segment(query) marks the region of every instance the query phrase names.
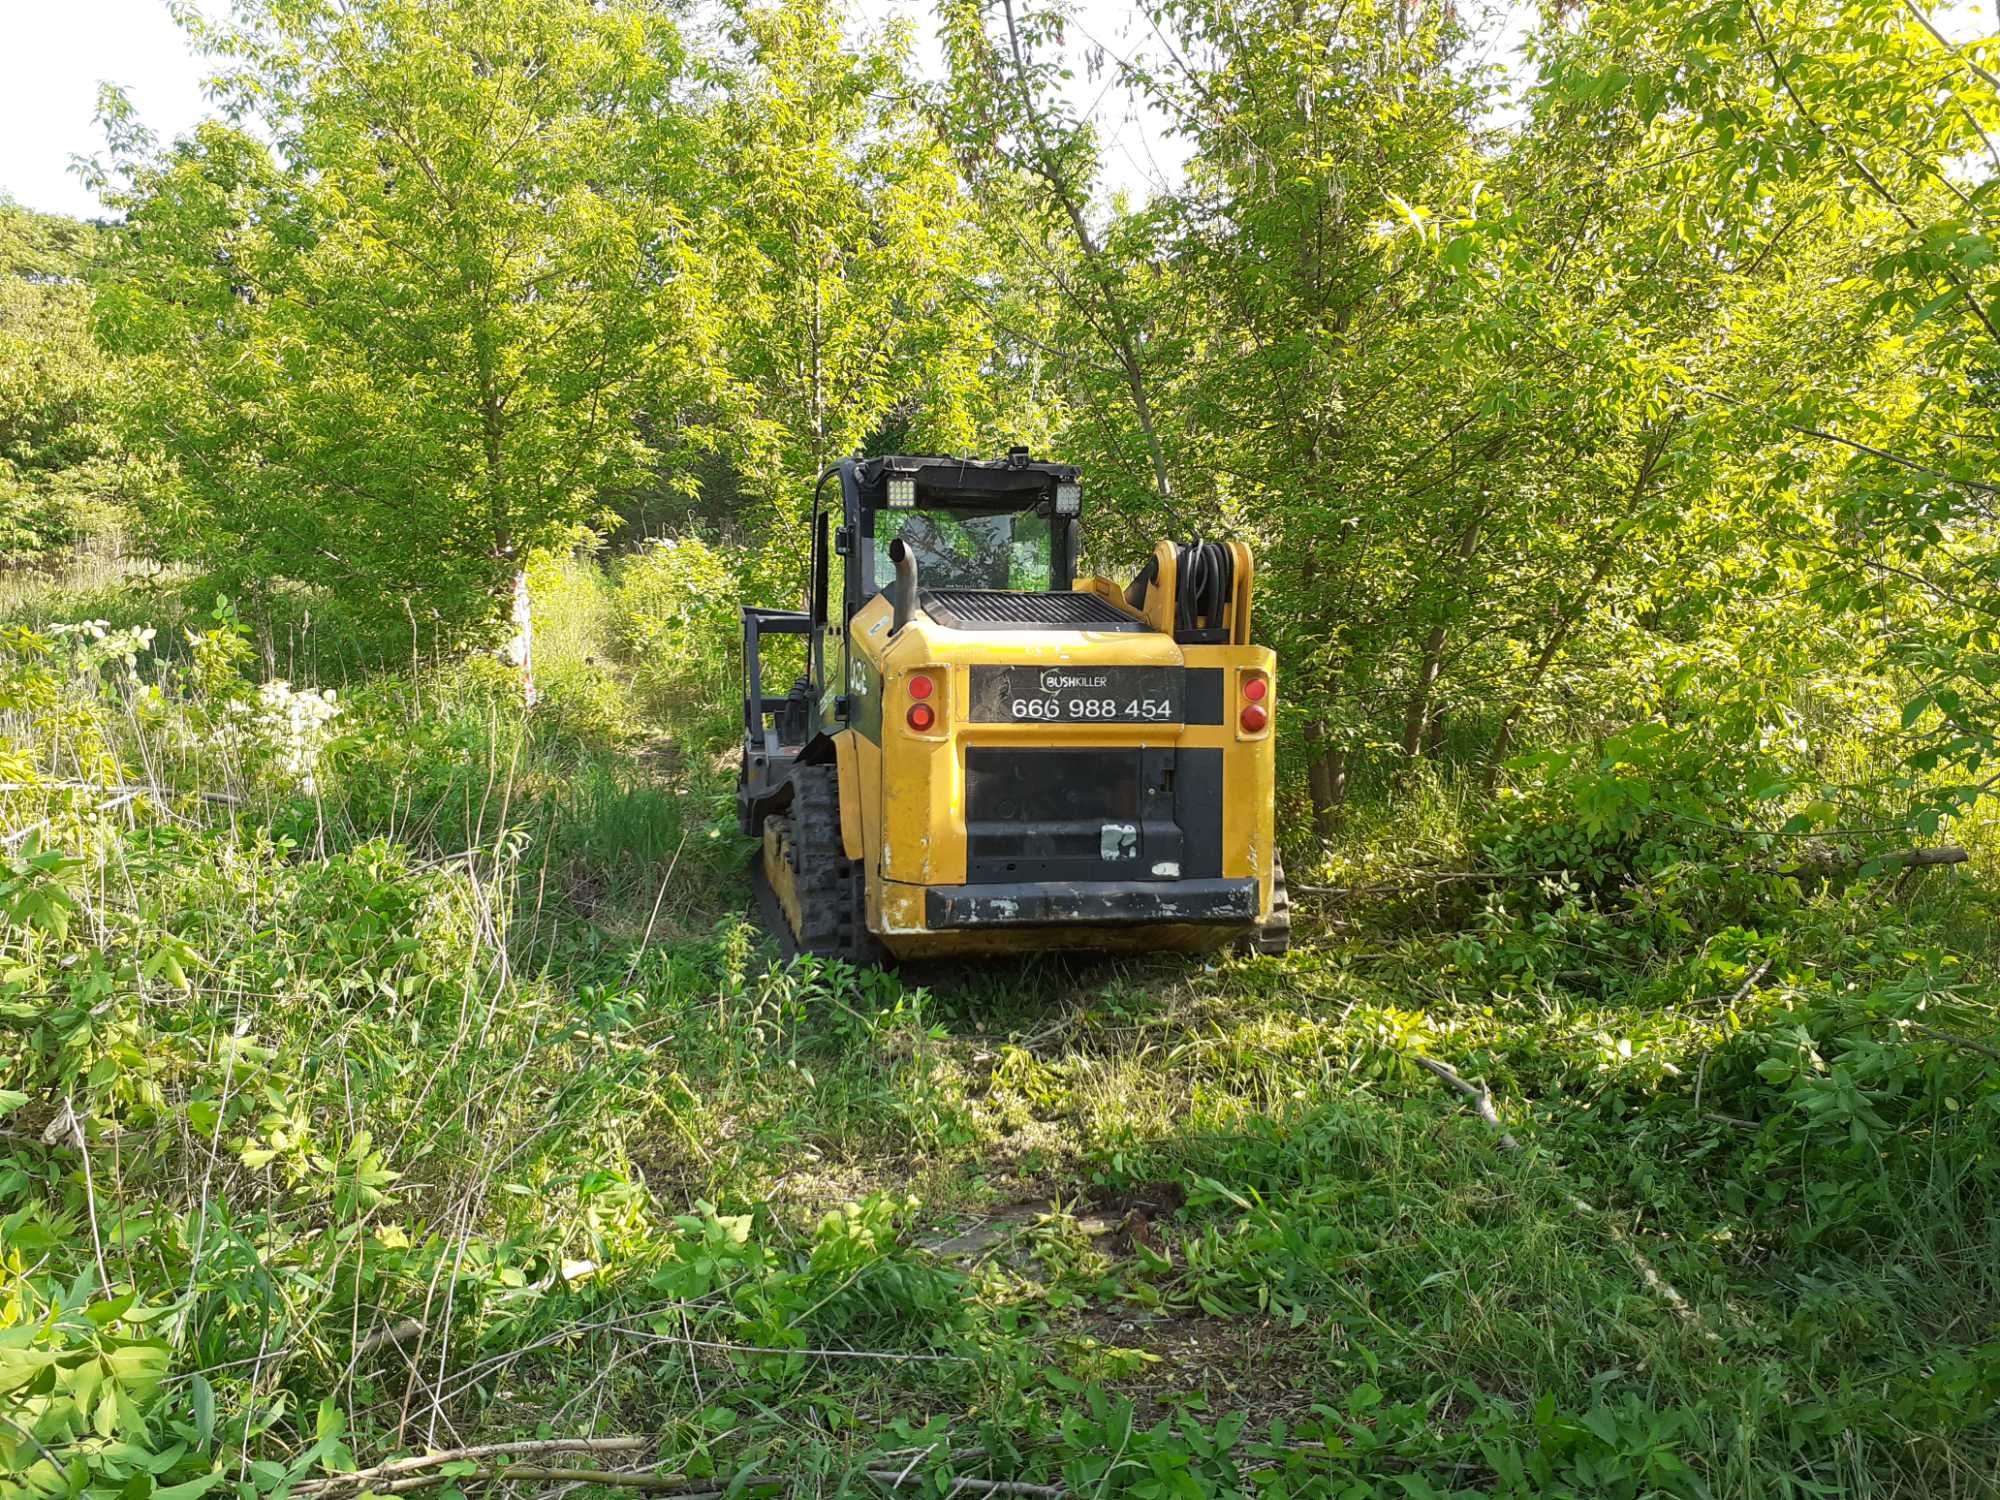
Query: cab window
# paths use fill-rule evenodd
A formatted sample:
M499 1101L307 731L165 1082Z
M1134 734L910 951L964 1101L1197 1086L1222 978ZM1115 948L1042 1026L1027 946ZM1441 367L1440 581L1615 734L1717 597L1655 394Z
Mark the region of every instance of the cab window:
M899 537L913 549L922 581L926 587L1043 591L1053 586L1053 535L1049 519L1031 510L984 514L941 510L881 510L875 515L874 587L879 590L892 584L896 573L888 555L889 543Z

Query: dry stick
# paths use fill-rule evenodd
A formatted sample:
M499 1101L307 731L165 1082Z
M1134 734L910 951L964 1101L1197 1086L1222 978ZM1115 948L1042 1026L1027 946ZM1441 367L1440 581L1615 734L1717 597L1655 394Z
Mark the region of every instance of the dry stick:
M1559 877L1569 872L1557 868L1514 871L1411 871L1399 878L1351 886L1288 885L1290 894L1335 897L1350 897L1389 894L1421 886L1465 882L1476 883L1516 881Z
M144 795L166 798L191 797L218 804L236 805L241 801L240 797L225 793L178 789L159 786L96 782L81 780L50 780L38 782L0 782L0 792L22 792L55 790L116 792L133 796Z
M1909 848L1884 855L1844 859L1820 864L1810 862L1787 868L1762 866L1754 868L1756 873L1778 875L1791 878L1830 880L1854 875L1870 864L1879 864L1882 868L1908 870L1962 864L1969 859L1968 851L1958 844Z
M687 1304L675 1301L644 1309L621 1317L563 1325L554 1332L503 1354L487 1357L456 1373L457 1384L444 1392L441 1399L451 1402L478 1384L480 1379L541 1349L558 1344L569 1338L618 1329L676 1309L685 1311ZM718 1288L717 1292L726 1293L739 1283L731 1281Z
M625 1453L644 1452L652 1446L651 1439L632 1435L595 1438L581 1437L503 1442L394 1459L368 1468L319 1479L308 1479L293 1487L293 1496L304 1496L366 1486L377 1477L392 1477L463 1461L564 1452Z
M1423 1067L1460 1094L1472 1101L1477 1112L1485 1123L1497 1133L1500 1148L1511 1153L1519 1149L1519 1143L1505 1128L1493 1103L1490 1091L1485 1085L1473 1085L1445 1063L1419 1055L1415 1060Z
M101 1288L108 1294L112 1285L107 1269L99 1226L89 1145L83 1121L75 1112L72 1099L65 1095L63 1110L63 1117L74 1131L76 1145L81 1157L84 1173L88 1219Z
M983 1495L1011 1495L1041 1497L1051 1500L1067 1493L1063 1486L1016 1481L985 1480L967 1477L953 1479L946 1496L960 1494ZM929 1475L912 1476L892 1470L865 1470L868 1478L887 1486L929 1483Z
M828 1359L852 1359L897 1362L954 1363L977 1363L974 1356L918 1351L895 1351L812 1348L793 1348L747 1345L638 1330L632 1330L632 1336L643 1342L674 1344L746 1356L793 1356Z
M1645 1285L1712 1345L1720 1342L1718 1336L1704 1324L1685 1296L1654 1267L1649 1259L1615 1220L1564 1187L1561 1193L1573 1208L1590 1217L1598 1219L1634 1262ZM1419 1055L1415 1060L1462 1095L1473 1100L1482 1119L1499 1134L1499 1148L1510 1153L1519 1150L1519 1143L1506 1131L1492 1103L1490 1091L1482 1085L1473 1085L1444 1063Z
M689 1488L694 1482L712 1486L713 1480L691 1481L684 1475L657 1475L642 1471L601 1470L584 1468L552 1468L536 1466L508 1466L459 1474L421 1473L368 1486L368 1494L402 1493L446 1483L467 1484L489 1482L514 1484L523 1482L570 1485L589 1484L629 1488L680 1496L685 1500L720 1500L725 1490ZM774 1476L751 1476L742 1483L745 1488L789 1484L787 1480Z
M397 1323L376 1329L356 1343L349 1371L363 1359L386 1345L403 1343L422 1336L426 1331L426 1325L414 1318L406 1317Z
M0 847L9 847L30 837L35 833L49 829L54 820L53 815L0 838ZM130 790L88 811L93 815L100 816L127 804L146 794L143 790Z
M1940 1042L1980 1054L2000 1064L2000 1050L1981 1042L1952 1033L1943 1031L1915 1021L1908 1021L1903 1023L1910 1029Z
M1773 960L1768 958L1747 976L1729 1000L1729 1008L1733 1009L1746 999L1769 972L1773 965Z

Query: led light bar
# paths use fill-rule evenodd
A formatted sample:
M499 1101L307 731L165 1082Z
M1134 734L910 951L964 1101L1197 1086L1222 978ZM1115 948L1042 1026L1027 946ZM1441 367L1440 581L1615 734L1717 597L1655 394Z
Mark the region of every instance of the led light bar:
M892 508L912 508L915 503L915 482L913 477L890 477L887 482L888 505Z
M1079 482L1071 481L1059 483L1056 490L1054 509L1058 516L1076 516L1080 514L1081 487Z

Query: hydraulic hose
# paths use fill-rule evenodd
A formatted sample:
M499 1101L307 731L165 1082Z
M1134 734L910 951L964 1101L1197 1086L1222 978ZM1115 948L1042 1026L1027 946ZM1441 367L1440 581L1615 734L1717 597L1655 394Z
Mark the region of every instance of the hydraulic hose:
M1197 541L1179 548L1177 560L1176 631L1193 631L1198 619L1206 619L1209 628L1221 628L1224 609L1233 592L1234 557L1226 543Z

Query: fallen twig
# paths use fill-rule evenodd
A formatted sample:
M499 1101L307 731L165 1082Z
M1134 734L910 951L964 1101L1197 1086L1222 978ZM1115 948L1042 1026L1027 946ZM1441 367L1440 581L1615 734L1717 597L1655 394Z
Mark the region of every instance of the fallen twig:
M126 798L144 795L166 799L192 797L215 803L234 805L243 799L232 794L147 785L137 785L70 780L50 780L34 782L0 782L0 793L18 793L52 791L94 791L120 794Z
M676 1496L680 1500L720 1500L728 1491L715 1488L713 1479L693 1480L684 1475L658 1475L643 1471L561 1468L519 1465L450 1473L442 1472L420 1473L368 1485L369 1494L398 1494L447 1483L462 1485L482 1483L534 1483L569 1486L586 1484L619 1487ZM780 1476L751 1476L742 1482L742 1488L787 1486L790 1482Z
M959 1477L952 1480L946 1494L1034 1496L1052 1500L1067 1493L1063 1486L1020 1481L988 1480L966 1477ZM869 1479L890 1487L914 1484L929 1484L933 1476L902 1471L870 1469L864 1471Z
M1519 1143L1505 1128L1494 1105L1490 1091L1483 1085L1472 1084L1447 1065L1430 1057L1418 1056L1414 1060L1460 1094L1473 1101L1475 1109L1483 1120L1498 1133L1500 1148L1511 1153L1519 1149Z
M36 832L48 829L54 821L53 817L47 817L0 838L0 847L9 847L30 837ZM140 790L133 790L124 793L90 810L95 814L107 813L131 802L144 793Z
M1742 1130L1754 1132L1763 1128L1755 1121L1711 1111L1700 1111L1699 1118L1715 1123L1728 1125Z
M423 1323L414 1318L405 1318L397 1323L374 1330L366 1336L355 1346L354 1357L357 1361L388 1345L404 1343L419 1337L426 1331Z
M1457 883L1482 883L1551 878L1570 873L1556 868L1514 871L1411 871L1398 878L1351 886L1321 886L1288 884L1289 894L1325 897L1361 897L1390 894L1421 886Z
M2000 1064L2000 1049L1978 1041L1913 1021L1906 1021L1902 1023L1910 1029L1934 1040L1982 1055Z
M1730 998L1728 1004L1731 1009L1739 1005L1747 998L1770 971L1773 965L1773 959L1767 958L1746 977Z
M633 1329L630 1335L644 1342L673 1344L746 1356L794 1356L827 1359L852 1359L894 1362L976 1363L974 1356L924 1351L847 1350L823 1348L795 1348L749 1345Z
M1575 1210L1598 1221L1634 1262L1644 1284L1680 1318L1688 1322L1708 1343L1720 1343L1717 1335L1708 1328L1682 1293L1656 1269L1619 1223L1579 1196L1562 1187L1563 1196ZM1472 1084L1447 1065L1434 1059L1418 1056L1414 1059L1460 1094L1472 1100L1481 1118L1497 1133L1500 1149L1510 1153L1519 1150L1519 1142L1504 1128L1487 1087Z
M364 1487L381 1491L372 1480L392 1478L455 1463L525 1455L530 1456L563 1452L621 1453L643 1452L652 1446L651 1439L635 1436L577 1437L495 1443L398 1458L365 1469L301 1481L291 1489L294 1496L326 1495Z
M1884 869L1917 869L1961 864L1969 860L1968 850L1956 844L1904 849L1893 853L1843 858L1827 853L1818 858L1808 858L1789 868L1766 866L1754 867L1757 873L1815 881L1825 881L1857 874L1869 865L1876 865Z

